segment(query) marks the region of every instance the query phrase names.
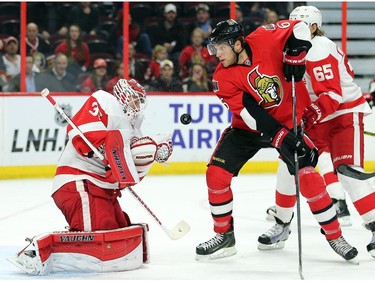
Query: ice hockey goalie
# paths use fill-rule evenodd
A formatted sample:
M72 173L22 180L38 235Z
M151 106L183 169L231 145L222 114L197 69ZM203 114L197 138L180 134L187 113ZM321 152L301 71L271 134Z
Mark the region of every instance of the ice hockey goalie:
M147 263L149 259L147 232L149 227L145 224L140 224L114 230L86 232L57 232L42 234L33 238L29 242L33 249L27 247L19 252L16 256L7 258L9 261L30 275L46 275L52 273L68 271L71 272L111 272L131 270L141 267L143 263Z

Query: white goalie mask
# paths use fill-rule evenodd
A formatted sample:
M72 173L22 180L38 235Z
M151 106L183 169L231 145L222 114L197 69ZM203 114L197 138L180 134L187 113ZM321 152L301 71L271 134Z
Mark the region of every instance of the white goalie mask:
M308 25L310 29L313 24L317 24L318 29L321 29L322 23L322 16L320 10L313 6L297 6L290 14L289 19L292 20L300 20L308 24Z
M147 104L146 93L145 89L134 79L128 80L124 79L120 79L116 84L113 89L113 94L121 105L124 112L127 117L132 124L134 124L136 120L143 112Z

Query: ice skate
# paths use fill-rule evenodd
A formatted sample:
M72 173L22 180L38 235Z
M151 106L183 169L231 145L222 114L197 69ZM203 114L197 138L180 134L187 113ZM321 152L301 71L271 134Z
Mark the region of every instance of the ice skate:
M350 217L350 213L345 199L340 200L334 199L332 199L338 218L339 221L341 226L351 226L352 224Z
M38 269L37 264L36 258L36 254L34 250L26 250L17 255L12 257L8 257L7 260L22 270L31 275L38 275L40 270Z
M196 248L196 260L211 260L228 257L236 254L235 239L233 227L231 227L228 232L222 233L217 233L215 237L212 238L206 242L199 244Z
M366 229L372 231L372 236L373 234L371 241L367 246L367 250L371 255L374 259L375 257L375 221L367 224L365 224Z
M339 255L349 262L355 264L359 264L358 260L356 257L358 253L357 249L349 244L344 238L345 237L341 236L339 238L332 240L328 240L328 242L332 249Z
M258 247L259 250L269 250L280 249L284 248L285 244L285 242L288 238L291 232L290 227L290 222L286 223L284 223L279 219L275 216L276 224L266 232L260 236L259 235L258 242L259 242Z

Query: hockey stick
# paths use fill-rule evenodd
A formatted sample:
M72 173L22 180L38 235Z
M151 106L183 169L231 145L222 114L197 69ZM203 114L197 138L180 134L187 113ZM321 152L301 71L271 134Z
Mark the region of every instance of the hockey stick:
M301 280L305 280L304 279L302 268L302 245L301 226L301 222L300 199L300 184L299 171L298 152L294 150L294 156L295 172L294 179L295 177L296 195L296 199L297 207L296 205L297 213L297 220L298 242L299 265L299 273ZM292 77L292 102L293 130L296 137L298 133L297 122L296 96L295 83L295 78L293 74Z
M370 173L366 173L356 170L349 166L342 164L337 168L337 170L339 173L349 177L352 178L359 180L366 180L375 177L375 173L374 172Z
M182 219L173 229L167 229L156 216L147 205L137 194L129 185L126 189L129 191L154 219L161 228L167 235L167 236L173 240L176 240L182 237L190 231L190 225ZM87 139L83 133L66 114L60 106L59 106L51 95L49 95L49 90L46 88L41 91L41 95L47 99L55 108L67 122L71 125L73 129L77 130L77 131L80 136L85 142L92 150L99 159L103 162L106 167L109 167L108 161L104 157L94 145Z
M375 136L375 133L374 132L364 131L364 134L367 135L371 136Z

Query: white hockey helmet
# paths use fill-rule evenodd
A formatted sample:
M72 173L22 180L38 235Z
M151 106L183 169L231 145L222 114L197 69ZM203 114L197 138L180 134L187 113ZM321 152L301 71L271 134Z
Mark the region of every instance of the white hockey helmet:
M128 80L124 79L120 79L115 85L113 89L113 94L116 98L122 107L125 114L128 118L132 124L136 121L137 117L142 114L147 104L146 93L145 89L134 79Z
M316 23L319 30L320 28L321 30L322 22L322 16L320 10L313 6L297 6L290 14L289 19L292 20L300 20L306 23L311 27L312 25Z

